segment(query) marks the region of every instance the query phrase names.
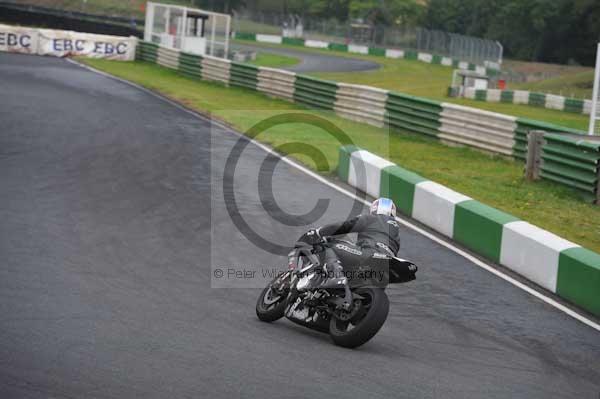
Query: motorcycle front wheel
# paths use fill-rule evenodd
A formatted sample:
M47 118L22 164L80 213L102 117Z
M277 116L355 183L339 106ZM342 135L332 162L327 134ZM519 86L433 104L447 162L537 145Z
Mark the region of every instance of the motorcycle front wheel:
M341 311L336 315L332 315L329 326L329 333L334 343L337 345L348 348L354 348L364 344L372 338L379 330L383 325L387 317L389 310L389 301L383 289L377 288L361 288L354 291L364 299L355 299L354 304L355 308L349 312Z
M257 316L261 321L268 322L273 322L283 317L287 301L287 291L283 292L279 292L273 287L273 283L278 279L276 279L268 285L261 293L258 298L256 305L256 312Z

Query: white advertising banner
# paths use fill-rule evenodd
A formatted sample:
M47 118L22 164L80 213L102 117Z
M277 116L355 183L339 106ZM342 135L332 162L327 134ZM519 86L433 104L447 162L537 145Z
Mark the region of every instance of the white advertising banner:
M0 24L0 51L9 52L33 54L37 54L37 44L38 34L36 29L12 26Z
M0 51L15 52L62 57L69 56L85 56L93 58L102 58L127 61L135 59L135 50L138 38L132 37L124 37L83 33L71 31L44 29L24 28L0 24Z
M137 41L136 37L124 37L104 35L82 33L71 31L50 30L46 29L39 29L38 48L38 54L49 55L60 57L71 56L85 56L93 58L103 58L121 60L133 60L135 55L135 49Z

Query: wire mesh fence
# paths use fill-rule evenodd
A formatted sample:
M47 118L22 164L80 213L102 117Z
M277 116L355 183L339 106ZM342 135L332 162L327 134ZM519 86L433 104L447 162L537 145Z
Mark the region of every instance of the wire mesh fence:
M363 23L341 22L334 19L324 20L309 18L302 20L297 16L286 16L276 13L270 13L245 11L234 15L233 30L248 33L284 34L284 32L291 32L306 39L319 40L349 44L349 43L390 48L400 48L432 53L482 64L486 61L501 64L503 50L500 42L468 36L417 27L395 27L372 25Z

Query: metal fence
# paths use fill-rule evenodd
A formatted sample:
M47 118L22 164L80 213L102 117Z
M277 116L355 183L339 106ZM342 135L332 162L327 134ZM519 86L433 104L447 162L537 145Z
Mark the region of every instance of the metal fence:
M301 24L301 28L293 31L300 32L305 39L320 40L331 42L348 43L415 50L460 59L482 65L486 61L500 64L502 61L503 49L500 42L418 27L408 27L404 28L352 23L348 22L342 23L334 19L329 20L309 19L302 20L297 16L285 16L278 14L246 11L242 13L234 13L233 30L238 32L275 34L280 35L286 30L292 30L293 25Z

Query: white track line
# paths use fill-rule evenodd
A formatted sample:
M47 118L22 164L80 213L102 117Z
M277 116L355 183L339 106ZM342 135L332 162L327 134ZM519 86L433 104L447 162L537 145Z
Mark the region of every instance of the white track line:
M322 183L356 201L361 202L368 207L371 203L360 198L355 194L335 184L300 164L276 152L271 148L234 130L228 126L189 109L166 97L134 83L99 70L70 59L66 57L67 61L81 67L136 88L164 101L181 110L195 117L211 124L216 125L229 132L244 138L271 155L275 156L284 162L310 176ZM431 233L403 218L395 217L400 223L461 256L478 266L497 276L561 311L600 332L600 325L544 294L508 275L449 242Z

